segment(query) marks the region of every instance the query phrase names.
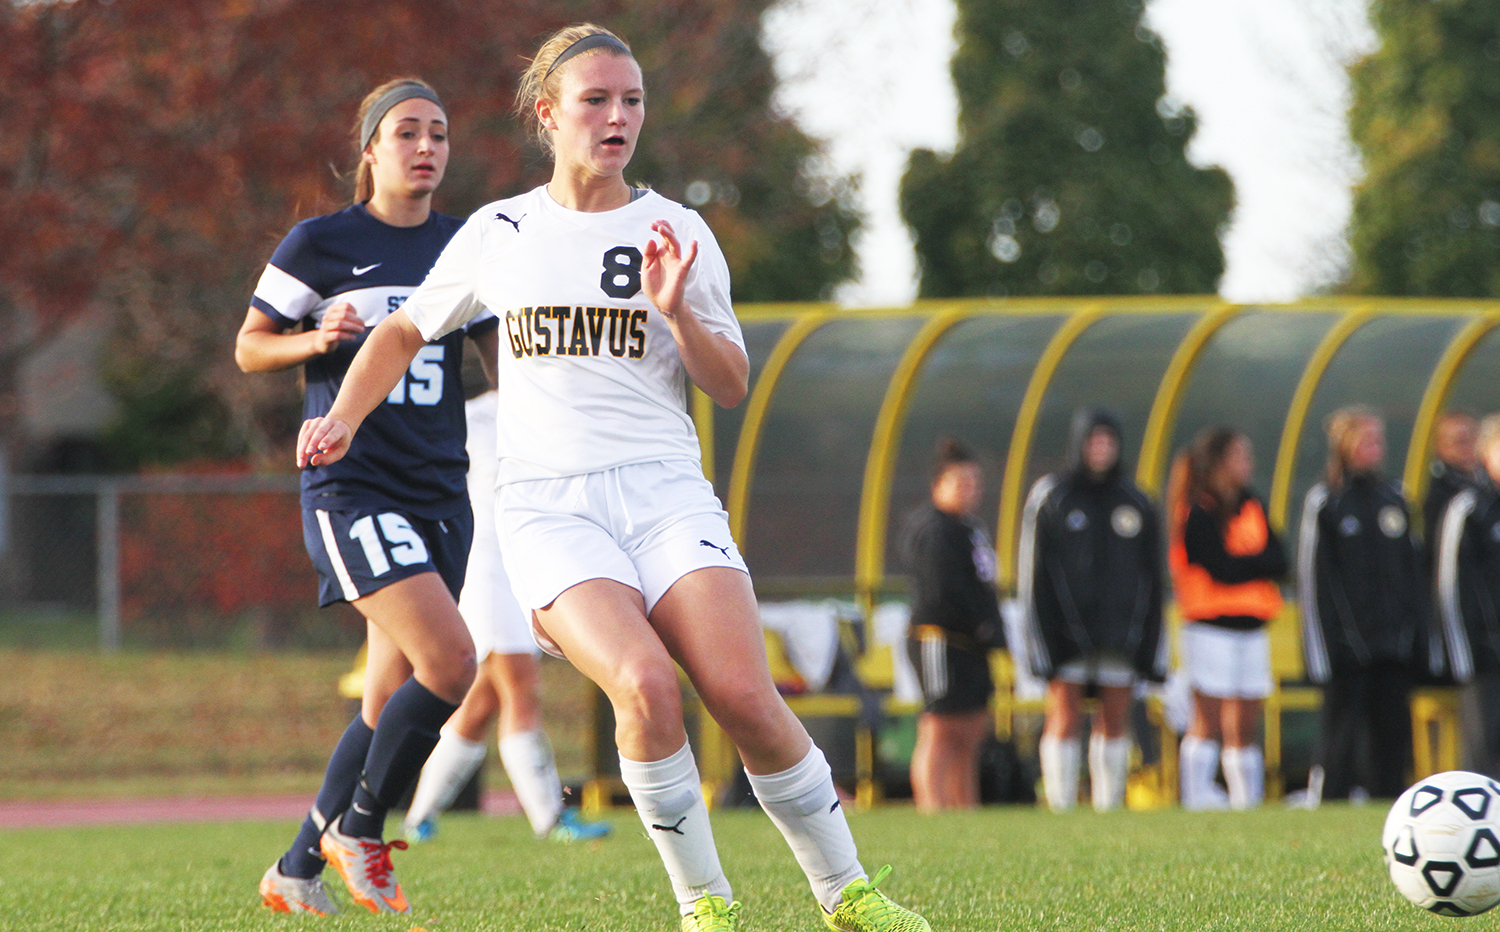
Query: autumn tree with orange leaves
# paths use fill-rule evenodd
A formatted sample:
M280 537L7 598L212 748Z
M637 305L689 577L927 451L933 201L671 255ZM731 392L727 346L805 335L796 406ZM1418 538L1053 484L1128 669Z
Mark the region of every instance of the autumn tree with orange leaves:
M370 87L394 75L419 75L437 87L450 111L455 149L436 209L459 215L545 180L551 168L510 113L517 76L540 37L569 22L593 19L630 40L647 78L649 119L630 176L703 211L730 260L737 300L818 299L854 273L848 240L857 225L847 180L817 175L817 145L771 107L775 76L759 40L759 19L771 0L635 0L547 3L522 0L400 0L372 4L324 0L79 0L1 6L0 111L9 130L0 136L0 230L0 436L15 437L15 364L63 321L88 313L112 330L105 374L123 412L109 434L109 451L120 468L220 456L278 463L299 415L297 376L247 378L232 365L232 344L258 274L282 235L297 221L347 204L354 153L349 133L355 107Z

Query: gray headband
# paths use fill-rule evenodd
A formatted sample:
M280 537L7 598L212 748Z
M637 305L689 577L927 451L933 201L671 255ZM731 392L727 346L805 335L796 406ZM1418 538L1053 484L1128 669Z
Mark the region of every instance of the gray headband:
M628 56L632 54L627 46L620 40L614 36L602 33L596 33L581 38L560 53L544 75L543 82L559 67L571 58L596 48L607 47L615 50Z
M392 88L381 95L371 107L364 118L361 129L361 151L368 147L375 132L384 116L397 104L409 99L419 98L431 101L443 110L446 117L446 110L435 92L419 84L413 83L402 83Z

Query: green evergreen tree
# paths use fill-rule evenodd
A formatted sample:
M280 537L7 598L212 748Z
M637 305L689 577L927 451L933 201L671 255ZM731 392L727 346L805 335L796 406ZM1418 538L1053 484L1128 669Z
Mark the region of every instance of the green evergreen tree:
M1223 170L1194 168L1183 155L1196 123L1190 111L1172 106L1164 94L1164 56L1159 39L1142 24L1140 0L958 0L959 49L951 67L960 103L960 143L950 159L922 149L912 153L901 191L902 214L915 235L923 296L1055 294L1187 293L1215 291L1224 263L1218 233L1232 206L1232 185Z
M1349 289L1356 292L1395 295L1500 296L1500 6L1489 0L1377 0L1370 11L1382 45L1351 69L1354 99L1350 114L1350 134L1363 153L1367 175L1356 189L1351 231L1354 260Z

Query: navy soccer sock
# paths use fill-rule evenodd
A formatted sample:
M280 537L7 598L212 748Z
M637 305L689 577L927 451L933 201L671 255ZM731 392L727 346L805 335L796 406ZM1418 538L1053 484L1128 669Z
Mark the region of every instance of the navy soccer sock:
M393 694L380 715L359 782L349 808L345 812L340 829L346 835L369 838L381 838L386 814L413 784L439 738L439 731L458 707L438 697L412 677Z
M374 732L357 714L342 736L331 755L314 809L325 823L348 807L358 783ZM319 875L326 863L319 852L319 840L323 826L309 813L291 847L281 860L281 872L287 876L309 879Z

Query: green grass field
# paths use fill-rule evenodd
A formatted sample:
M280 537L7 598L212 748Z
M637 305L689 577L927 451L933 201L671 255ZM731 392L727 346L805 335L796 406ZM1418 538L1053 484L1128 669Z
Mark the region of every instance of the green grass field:
M1490 929L1500 927L1499 913L1463 921L1433 917L1402 901L1385 876L1377 841L1385 807L1330 806L1314 813L1270 808L1254 813L1191 814L1176 810L1098 815L1087 811L1059 816L1032 809L994 808L975 813L923 818L908 807L892 806L851 815L867 869L892 861L897 869L885 886L896 899L924 912L937 930L1377 930ZM616 837L591 846L561 846L532 840L522 819L449 816L437 841L394 856L414 913L400 918L349 912L328 921L272 914L259 907L255 887L260 875L289 839L291 824L245 823L16 831L0 847L0 928L22 930L201 930L309 928L411 930L590 930L594 932L665 932L676 928L673 903L657 857L632 812L615 812ZM759 812L739 810L714 814L723 863L745 908L741 928L765 932L822 929L799 871L775 829Z

